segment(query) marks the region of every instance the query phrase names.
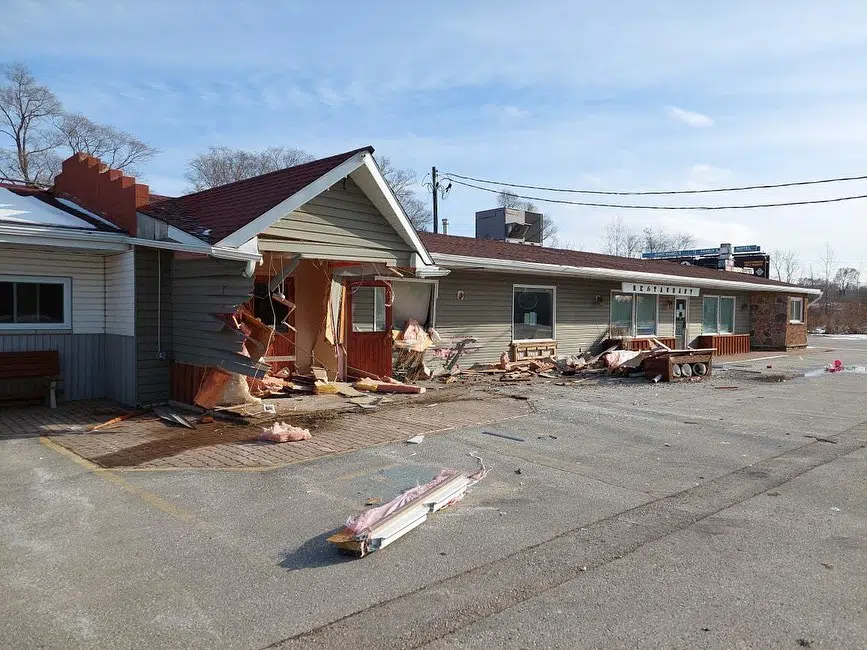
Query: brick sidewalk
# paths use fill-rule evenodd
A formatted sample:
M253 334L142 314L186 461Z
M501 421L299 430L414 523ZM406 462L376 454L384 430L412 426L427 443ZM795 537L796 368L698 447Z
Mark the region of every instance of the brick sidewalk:
M419 434L429 435L461 427L480 426L528 414L531 409L526 402L504 397L489 396L430 404L422 403L381 408L377 410L333 415L309 425L312 440L285 444L260 443L257 439L262 425L239 425L218 421L207 424L197 424L195 431L167 425L150 414L125 421L118 426L90 433L83 431L124 411L107 402L83 402L63 404L53 411L43 407L0 411L0 438L45 436L80 456L102 467L116 469L269 468L347 452L386 443L402 441Z

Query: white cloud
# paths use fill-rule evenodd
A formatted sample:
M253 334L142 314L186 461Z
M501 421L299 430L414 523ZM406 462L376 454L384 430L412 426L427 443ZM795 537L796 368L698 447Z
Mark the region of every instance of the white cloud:
M686 110L676 106L669 106L667 110L670 117L693 127L708 127L713 125L713 120L708 116L704 114L692 111Z

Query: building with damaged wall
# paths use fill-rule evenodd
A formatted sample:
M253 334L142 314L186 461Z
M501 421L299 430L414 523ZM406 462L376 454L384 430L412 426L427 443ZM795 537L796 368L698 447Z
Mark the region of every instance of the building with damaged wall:
M157 203L142 210L149 217L195 234L211 244L228 247L247 247L262 255L253 275L249 299L243 308L272 329L260 360L274 370L287 367L291 372L307 374L313 366L323 367L331 377L343 377L350 368L376 374L390 374L392 349L391 323L394 289L391 281L439 273L374 162L371 148L363 148L246 180ZM193 399L205 365L183 361L176 354L172 395L187 402Z
M11 296L0 306L9 313L0 314L0 350L58 350L61 359L60 399L110 397L127 404L147 404L174 398L191 401L209 371L254 378L281 367L304 371L317 364L340 376L349 368L380 368L391 360L391 339L381 320L367 315L364 301L370 293L373 313L391 316L392 279L439 273L379 171L368 147L205 191L174 198L151 195L148 187L86 155L67 159L53 189L18 188L7 190L9 210L0 202L0 289ZM46 314L27 315L25 307L28 292L60 297L51 302L45 298ZM27 200L32 213L14 207ZM40 264L27 266L23 260L38 260Z

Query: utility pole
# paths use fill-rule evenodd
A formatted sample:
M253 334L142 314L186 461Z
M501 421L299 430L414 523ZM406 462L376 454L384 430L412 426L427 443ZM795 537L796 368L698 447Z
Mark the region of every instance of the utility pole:
M431 173L432 177L432 181L431 185L432 189L432 204L433 226L433 233L438 233L438 190L437 171L434 165Z

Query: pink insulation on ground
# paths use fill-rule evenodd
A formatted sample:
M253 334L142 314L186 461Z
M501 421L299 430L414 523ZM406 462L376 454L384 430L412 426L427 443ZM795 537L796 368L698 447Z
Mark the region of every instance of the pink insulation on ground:
M300 428L281 422L276 422L270 426L264 428L262 433L259 437L259 441L281 443L308 440L312 438L309 430Z
M359 514L348 519L345 526L350 532L358 534L372 527L383 519L409 503L424 493L436 487L457 475L457 471L449 469L444 469L430 482L407 490L394 499L382 505Z

